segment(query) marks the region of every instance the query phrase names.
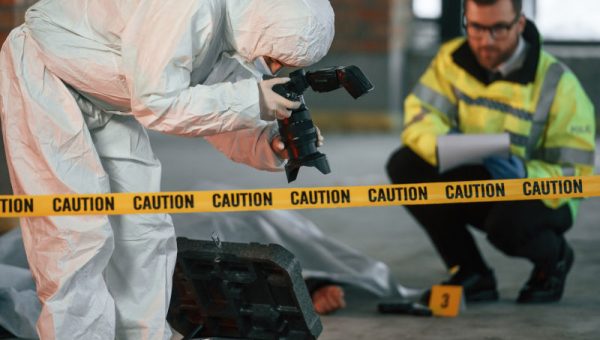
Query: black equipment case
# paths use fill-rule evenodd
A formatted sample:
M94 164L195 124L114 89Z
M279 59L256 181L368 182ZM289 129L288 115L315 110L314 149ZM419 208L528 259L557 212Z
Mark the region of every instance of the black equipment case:
M322 330L322 324L313 307L311 299L301 274L300 264L294 255L281 246L273 244L268 245L196 240L177 238L178 253L173 282L173 290L168 317L171 326L189 339L198 338L275 339L287 340L316 339Z

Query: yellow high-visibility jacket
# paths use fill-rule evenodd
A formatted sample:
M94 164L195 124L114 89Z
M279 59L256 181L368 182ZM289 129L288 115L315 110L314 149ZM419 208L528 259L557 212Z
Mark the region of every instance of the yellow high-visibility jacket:
M443 45L413 91L405 100L404 125L402 136L403 144L409 147L430 164L437 166L436 143L437 136L446 134L452 129L457 129L462 133L508 133L510 137L510 152L524 160L528 178L593 175L594 168L595 130L594 108L574 74L552 56L540 48L540 35L532 22L528 22L523 36L530 45L523 66L502 80L490 81L487 72L477 62L465 38L458 38ZM568 203L574 219L579 203L578 199L543 200L548 207L556 208Z

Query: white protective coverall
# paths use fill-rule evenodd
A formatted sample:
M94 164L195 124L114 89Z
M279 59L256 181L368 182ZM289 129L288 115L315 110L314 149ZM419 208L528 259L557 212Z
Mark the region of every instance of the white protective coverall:
M27 11L26 23L11 32L0 53L0 110L7 160L14 194L52 194L160 191L161 165L152 152L145 128L172 134L204 137L232 159L266 170L279 169L282 162L272 151L269 143L276 132L275 125L260 120L257 79L218 83L219 74L211 74L227 51L238 56L248 67L257 56L269 56L289 65L304 66L314 63L325 55L333 39L333 13L328 0L43 0ZM42 307L37 329L42 339L168 339L171 333L165 319L171 292L171 281L176 253L176 246L171 218L165 214L109 216L99 215L26 218L21 221L24 244ZM210 76L213 85L204 84Z

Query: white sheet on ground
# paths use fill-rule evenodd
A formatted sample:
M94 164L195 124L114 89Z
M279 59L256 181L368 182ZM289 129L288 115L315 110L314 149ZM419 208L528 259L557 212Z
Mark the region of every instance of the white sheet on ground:
M404 288L395 284L386 265L360 253L350 247L324 235L315 224L297 212L289 211L260 211L258 212L176 214L172 216L177 236L209 240L215 232L221 241L242 242L276 243L282 245L298 258L303 269L303 277L328 280L361 288L379 297L392 297L404 292ZM40 312L40 305L35 292L34 283L28 268L22 243L20 229L14 229L0 237L0 325L20 338L36 338L35 323Z

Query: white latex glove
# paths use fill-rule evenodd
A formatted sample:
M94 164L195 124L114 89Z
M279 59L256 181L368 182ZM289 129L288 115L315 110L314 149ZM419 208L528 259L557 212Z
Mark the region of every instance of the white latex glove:
M317 147L321 147L324 143L324 138L321 133L319 128L316 126L315 126L317 133Z
M274 153L281 159L289 159L289 156L284 144L282 140L280 135L278 133L272 138L271 143L271 147ZM315 126L315 127L317 131L317 141L316 143L318 148L324 144L324 138L321 133L319 128Z
M291 110L299 108L302 103L291 101L278 94L272 90L273 85L283 84L291 80L285 76L284 78L274 78L262 81L258 83L259 91L259 95L260 115L261 119L268 121L287 118L291 115Z

